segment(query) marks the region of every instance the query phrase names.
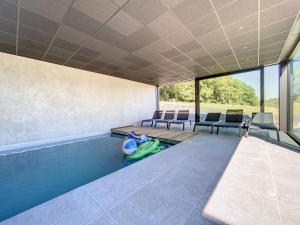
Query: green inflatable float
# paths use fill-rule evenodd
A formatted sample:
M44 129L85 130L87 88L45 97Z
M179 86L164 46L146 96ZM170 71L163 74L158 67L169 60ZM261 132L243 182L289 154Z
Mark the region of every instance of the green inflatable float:
M152 153L156 153L160 151L161 151L159 144L160 144L159 140L157 139L153 139L155 140L152 140L145 142L138 146L138 147L135 153L126 157L129 159L138 159L146 155L147 154Z

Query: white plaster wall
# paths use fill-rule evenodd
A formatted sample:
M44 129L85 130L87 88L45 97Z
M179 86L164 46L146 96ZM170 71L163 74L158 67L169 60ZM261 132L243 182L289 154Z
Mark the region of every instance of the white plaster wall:
M155 108L155 88L154 86L98 74L31 59L2 53L0 53L0 145L6 145L48 139L99 132L103 133L109 132L112 127L125 126L139 121L144 118L151 117Z

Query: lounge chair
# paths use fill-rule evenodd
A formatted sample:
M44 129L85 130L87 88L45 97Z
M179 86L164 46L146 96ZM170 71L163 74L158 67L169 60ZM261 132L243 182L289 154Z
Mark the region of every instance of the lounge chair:
M273 114L270 112L262 112L258 113L252 113L252 119L247 130L246 136L248 136L248 135L250 131L267 130L272 130L276 131L277 137L277 141L280 141L279 131L278 127L274 124L273 119Z
M241 131L244 124L243 119L243 110L241 109L237 109L239 110L227 110L224 122L221 122L214 125L217 127L217 134L219 133L219 129L220 127L229 128L238 128L239 130L239 136L241 136Z
M154 126L156 129L157 123L163 123L167 124L167 128L169 128L169 122L174 119L175 114L175 110L168 110L165 112L164 119L156 120L155 121L155 126Z
M173 124L182 124L183 126L183 130L185 130L185 122L188 121L189 121L189 110L179 110L177 115L177 119L172 121L169 121L169 123L168 127L170 128L170 125ZM191 121L190 122L191 124Z
M151 127L153 126L153 122L156 120L157 120L161 119L163 112L162 110L156 110L153 115L152 119L148 119L142 120L141 125L142 128L143 124L143 123L147 122L151 122Z
M193 132L195 132L196 126L206 126L211 127L211 135L213 131L213 129L216 124L221 122L220 117L221 119L221 113L208 113L204 121L202 121L195 123L194 127Z

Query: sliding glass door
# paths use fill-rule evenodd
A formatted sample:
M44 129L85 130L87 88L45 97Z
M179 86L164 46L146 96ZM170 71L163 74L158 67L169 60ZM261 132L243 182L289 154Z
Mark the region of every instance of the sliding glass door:
M241 73L236 73L213 78L201 79L199 82L199 92L200 120L204 119L207 113L212 112L217 112L226 113L226 109L243 109L246 118L252 118L252 113L259 112L272 112L274 123L279 126L279 65L271 65L263 68Z
M255 71L241 73L219 77L200 80L200 118L203 119L208 112L219 112L226 113L226 109L243 109L245 114L251 117L252 113L256 112L260 112L260 70L253 70Z
M299 43L293 54L291 60L290 58L289 66L290 94L290 102L289 106L290 114L289 112L290 118L289 124L290 126L290 130L291 134L295 136L296 138L300 140L300 45Z
M263 103L264 105L264 111L267 112L272 112L273 114L273 119L275 124L279 127L279 65L274 65L270 66L264 67L264 89L263 87L264 93L263 97L264 99Z

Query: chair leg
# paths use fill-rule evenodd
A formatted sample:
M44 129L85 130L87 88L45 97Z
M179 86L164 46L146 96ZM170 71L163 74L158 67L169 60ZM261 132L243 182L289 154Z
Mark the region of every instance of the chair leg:
M144 121L141 122L141 126L142 128L143 124Z
M183 122L183 132L185 129L185 124Z
M239 137L241 137L241 129L243 128L239 127Z
M246 128L246 130L245 137L249 137L250 129L250 127Z
M276 129L277 137L277 141L280 142L280 136L279 131L280 130Z
M190 126L192 122L190 119Z
M212 135L213 131L214 126L212 124L211 128L211 132L210 132Z
M156 120L154 127L155 129L157 125L157 121Z
M219 125L217 128L217 134L216 132L217 136L219 132Z
M167 128L169 131L171 123L167 122Z
M151 121L151 127L153 127L153 121Z
M196 125L194 125L193 132L195 132Z

